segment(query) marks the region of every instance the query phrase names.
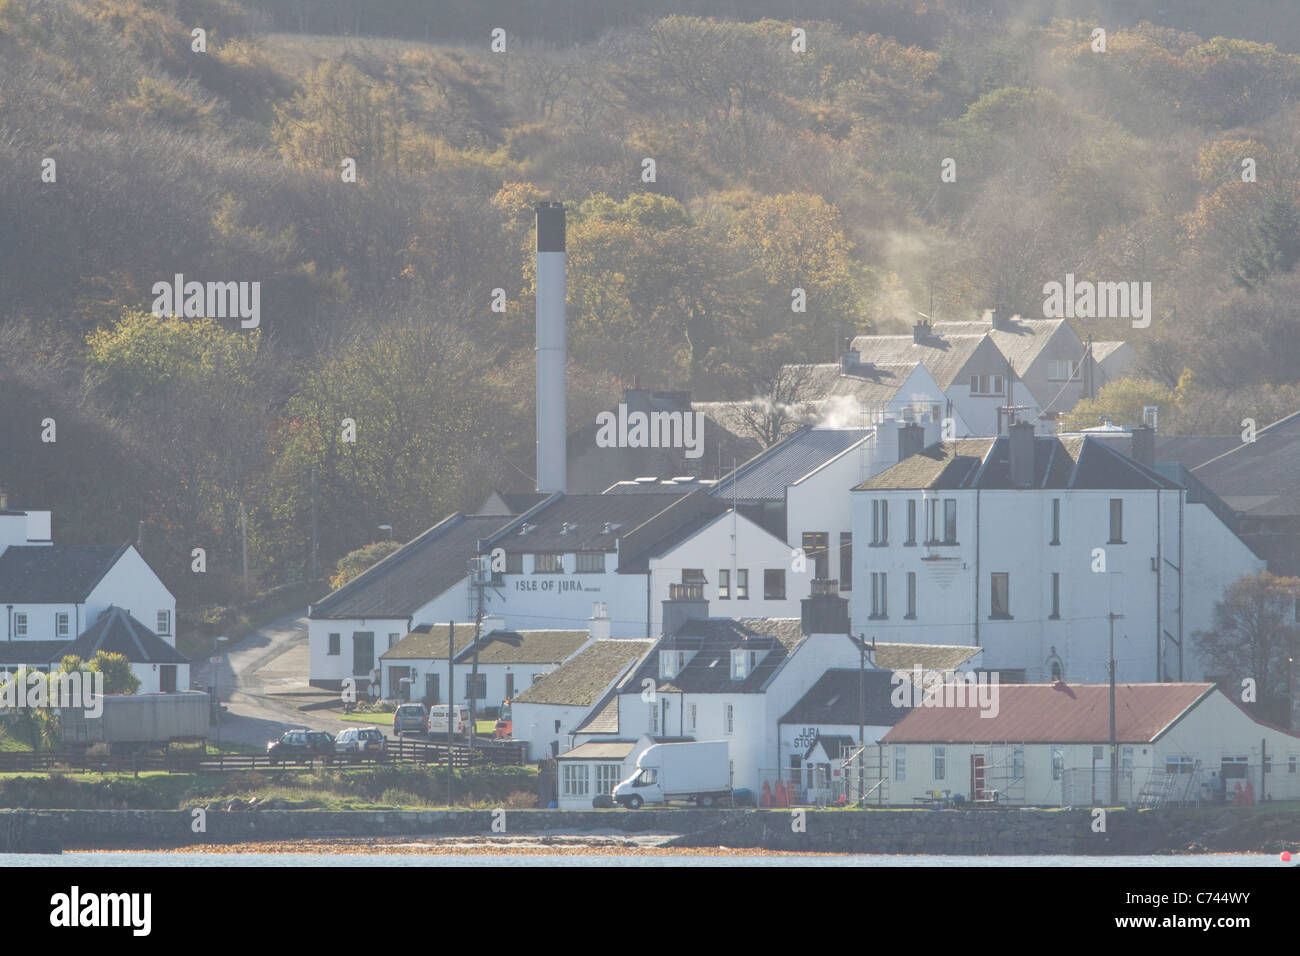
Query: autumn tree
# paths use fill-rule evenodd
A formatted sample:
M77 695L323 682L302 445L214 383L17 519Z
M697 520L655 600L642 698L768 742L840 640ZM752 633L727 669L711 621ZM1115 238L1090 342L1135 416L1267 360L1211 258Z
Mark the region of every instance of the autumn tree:
M1194 633L1193 638L1210 672L1219 675L1226 693L1239 699L1248 680L1255 691L1256 701L1245 700L1246 705L1266 719L1286 725L1290 725L1290 695L1295 692L1291 686L1290 660L1300 651L1300 630L1296 623L1297 600L1300 596L1300 578L1280 577L1264 571L1240 579L1228 586L1221 601L1216 603L1212 628Z

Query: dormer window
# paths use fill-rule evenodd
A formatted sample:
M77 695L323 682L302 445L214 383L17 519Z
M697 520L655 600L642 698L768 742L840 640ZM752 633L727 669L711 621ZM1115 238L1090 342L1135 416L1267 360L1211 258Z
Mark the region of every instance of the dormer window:
M744 680L754 671L760 658L760 653L754 650L734 649L731 653L731 679L736 680Z
M660 678L665 680L675 678L681 671L685 665L685 652L680 650L665 650L660 652Z

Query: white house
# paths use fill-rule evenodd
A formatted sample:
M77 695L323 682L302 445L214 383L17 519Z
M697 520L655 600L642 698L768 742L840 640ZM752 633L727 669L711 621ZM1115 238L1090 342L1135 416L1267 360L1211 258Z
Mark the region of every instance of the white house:
M1027 680L1099 681L1106 679L1112 627L1119 680L1204 678L1205 670L1192 649L1191 634L1210 625L1213 606L1229 583L1264 566L1204 503L1188 503L1185 488L1090 437L1035 437L1028 424L1014 426L1010 437L962 440L933 445L854 489L855 584L852 615L855 630L884 641L975 645L984 648L983 667Z
M606 698L651 647L652 642L626 639L597 640L511 698L512 738L529 743L528 760L536 761L546 756L561 754L571 750L571 740L580 725L590 716L595 705Z
M141 683L141 692L189 688L189 661L176 651L175 598L131 542L115 547L66 547L53 544L49 511L26 511L7 508L0 509L0 605L4 613L0 667L12 672L20 668L49 669L70 653L89 659L100 649L126 655Z
M456 625L455 659L451 668L455 682L454 703L468 705L472 700L476 709L499 708L503 701L530 687L541 676L550 672L580 651L592 639L590 630L505 630L498 620L485 620L483 632L475 644L473 624ZM405 636L381 656L381 697L435 704L447 702L444 691L448 675L448 625L425 626Z
M631 776L635 770L637 758L652 744L664 741L644 735L636 739L589 740L559 756L557 760L557 805L559 809L592 809L595 797L611 795L615 785Z
M999 712L991 718L970 707L915 707L882 737L879 756L868 753L868 768L885 767L882 802L904 806L933 790L947 790L968 800L1039 806L1111 806L1109 688L1107 684L1071 685L999 685ZM1254 799L1292 800L1300 798L1300 735L1260 722L1210 683L1122 684L1116 685L1117 797L1122 804L1156 805L1210 798L1209 785L1221 777L1228 797L1249 792Z

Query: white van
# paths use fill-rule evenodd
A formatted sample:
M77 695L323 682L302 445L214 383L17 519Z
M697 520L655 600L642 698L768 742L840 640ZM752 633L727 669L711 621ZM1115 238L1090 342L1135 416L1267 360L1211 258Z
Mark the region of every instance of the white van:
M428 731L431 736L446 735L448 731L448 704L436 704L431 707L428 722ZM456 716L455 725L451 731L454 736L464 736L471 730L469 710L465 705L455 705Z

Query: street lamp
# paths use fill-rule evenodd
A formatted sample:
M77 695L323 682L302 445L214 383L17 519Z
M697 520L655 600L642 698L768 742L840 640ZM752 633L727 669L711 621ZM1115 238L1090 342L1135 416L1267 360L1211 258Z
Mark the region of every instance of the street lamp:
M219 690L220 666L224 659L219 653L211 657L213 669L216 730L216 746L218 754L220 754L221 740L220 734L221 714L220 691ZM217 648L219 652L222 644L228 642L229 638L224 635L216 637Z

